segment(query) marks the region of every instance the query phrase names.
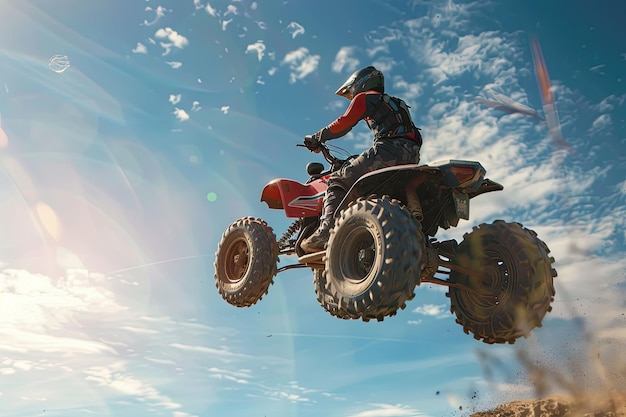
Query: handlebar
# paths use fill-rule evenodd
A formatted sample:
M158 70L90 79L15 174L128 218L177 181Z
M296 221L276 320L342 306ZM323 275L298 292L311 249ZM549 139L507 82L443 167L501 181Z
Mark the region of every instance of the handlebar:
M331 152L327 145L323 144L325 143L320 143L319 148L320 151L324 157L327 162L333 166L339 166L343 164L344 160L341 159L334 156ZM303 144L298 144L295 146L302 147L307 147Z

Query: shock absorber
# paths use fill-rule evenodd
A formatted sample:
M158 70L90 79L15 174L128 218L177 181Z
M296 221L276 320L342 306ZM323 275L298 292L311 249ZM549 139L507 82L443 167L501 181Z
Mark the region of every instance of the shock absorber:
M290 243L290 239L294 236L294 234L300 230L302 225L302 219L297 219L291 224L283 234L279 240L278 245L281 250Z

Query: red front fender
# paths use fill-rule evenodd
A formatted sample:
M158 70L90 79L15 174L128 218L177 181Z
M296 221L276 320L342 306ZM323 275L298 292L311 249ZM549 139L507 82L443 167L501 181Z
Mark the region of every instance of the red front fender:
M316 217L321 214L323 199L327 186L323 179L318 179L308 184L304 185L296 181L285 179L277 179L273 180L264 187L261 197L261 202L266 202L269 208L276 209L284 209L287 217L293 218L308 217Z

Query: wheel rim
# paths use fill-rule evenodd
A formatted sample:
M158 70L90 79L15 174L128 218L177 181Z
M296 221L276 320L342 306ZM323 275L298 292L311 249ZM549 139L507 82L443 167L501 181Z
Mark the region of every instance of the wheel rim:
M225 270L226 279L230 282L238 282L243 278L248 268L250 259L249 246L245 238L242 237L235 240L230 246L226 254Z
M366 281L376 260L375 243L374 237L368 227L360 226L350 231L344 240L341 245L340 256L341 261L340 265L341 269L341 276L354 285Z
M478 308L472 309L479 318L487 319L493 315L491 310L500 308L500 305L505 305L508 301L510 297L509 292L512 284L512 280L515 275L515 263L506 256L500 253L493 251L480 253L473 261L478 267L473 269L473 273L468 278L467 286L472 290L464 292L467 302Z

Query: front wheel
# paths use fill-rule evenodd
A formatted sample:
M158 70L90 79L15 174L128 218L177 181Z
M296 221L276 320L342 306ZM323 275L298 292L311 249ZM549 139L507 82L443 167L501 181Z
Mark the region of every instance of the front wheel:
M415 285L419 285L425 247L424 238L419 224L409 212L401 206L398 201L384 198L360 199L342 212L330 234L326 256L325 271L315 274L315 284L318 301L332 315L346 319L360 319L367 321L374 319L382 321L385 316L394 316L397 310L405 308L405 302L413 298Z
M538 238L536 233L517 223L509 223L499 220L491 224L482 224L466 235L456 250L456 254L450 274L450 283L460 284L460 288L451 286L448 295L451 301L451 312L457 315L456 322L462 326L466 334L473 333L474 338L489 344L498 343L514 343L518 337L527 337L532 329L541 326L541 322L547 312L551 311L551 304L555 294L553 279L556 275L556 270L552 268L553 258L548 255L550 251L545 243Z
M215 277L216 286L223 299L237 307L249 307L261 299L263 295L267 293L270 285L277 272L277 264L279 251L275 236L272 230L263 220L250 217L246 217L233 222L223 234L215 256Z

